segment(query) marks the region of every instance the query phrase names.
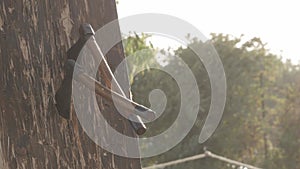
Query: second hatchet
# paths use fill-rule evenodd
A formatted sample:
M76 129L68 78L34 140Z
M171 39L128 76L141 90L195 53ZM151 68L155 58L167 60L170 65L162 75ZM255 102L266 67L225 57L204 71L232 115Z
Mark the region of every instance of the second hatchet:
M75 71L74 78L78 82L82 83L92 90L95 85L95 92L100 95L106 99L111 101L115 101L124 111L126 116L129 120L132 126L139 135L143 134L146 130L145 126L139 115L146 119L150 121L155 118L155 112L147 108L132 101L127 98L116 80L109 67L104 56L101 51L94 37L94 32L92 28L89 24L83 24L80 29L81 38L77 42L68 52L68 60L66 64L66 75L60 88L57 92L55 97L57 102L56 106L59 112L63 117L68 118L70 112L69 105L71 98L71 90L74 67L78 56L81 49L85 44L89 51L90 49L95 61L102 60L99 67L100 73L106 81L106 85L109 86L111 85L111 80L116 86L116 91L113 91L100 83L86 74L82 71ZM114 96L114 99L111 97Z

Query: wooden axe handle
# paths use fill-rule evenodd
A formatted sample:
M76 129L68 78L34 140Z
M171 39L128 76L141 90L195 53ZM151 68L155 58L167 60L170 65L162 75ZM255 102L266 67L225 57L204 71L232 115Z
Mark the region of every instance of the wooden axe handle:
M100 83L98 83L99 88L101 88L106 91L110 96L110 93L114 95L121 102L128 105L134 105L134 110L133 110L135 113L148 121L151 121L155 119L156 115L154 111L147 108L132 101L127 98L121 87L117 81L110 68L103 54L94 37L93 35L87 42L86 44L88 48L92 53L93 57L96 62L101 60L99 67L100 73L103 77L105 81L107 86L111 86L113 81L115 86L114 90L117 90L114 92L107 88ZM133 106L128 106L131 107Z
M151 121L155 119L155 113L154 111L143 106L121 95L120 94L113 91L106 87L95 79L91 77L85 73L81 72L76 73L72 76L76 79L75 80L83 84L89 88L90 90L95 89L96 94L97 94L108 100L112 102L115 102L123 109L128 111L124 111L126 115L127 119L131 114L135 114L140 116L146 120Z

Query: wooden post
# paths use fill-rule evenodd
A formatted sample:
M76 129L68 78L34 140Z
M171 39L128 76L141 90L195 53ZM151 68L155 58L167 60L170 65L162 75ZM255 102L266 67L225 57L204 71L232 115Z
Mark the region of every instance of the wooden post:
M78 169L85 168L109 169L116 168L124 169L129 168L140 169L140 159L131 159L114 155L102 149L98 146L85 134L78 121L74 112L71 113L71 120L66 120L59 116L54 105L54 95L62 80L64 63L66 62L66 52L75 42L78 38L78 28L81 23L90 23L96 30L110 21L117 18L116 6L115 1L111 0L84 1L80 0L61 0L57 1L47 0L43 1L31 0L16 1L10 0L1 0L0 5L0 101L0 169L29 169L51 168L55 169L62 168ZM127 120L117 113L113 106L105 103L109 106L102 107L105 111L104 115L110 124L120 132L133 137L136 136ZM113 71L124 57L122 44L118 43L107 55L107 60ZM98 99L99 106L103 106L103 100ZM124 89L128 94L130 89ZM126 72L123 79L127 79ZM126 151L126 147L119 147Z

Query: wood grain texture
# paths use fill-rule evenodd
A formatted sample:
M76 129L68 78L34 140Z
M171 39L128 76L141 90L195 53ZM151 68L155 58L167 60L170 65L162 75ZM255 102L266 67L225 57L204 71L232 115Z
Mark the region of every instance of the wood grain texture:
M123 169L132 168L136 169L140 168L140 159L133 159L116 156L102 149L90 140L81 127L74 112L71 113L71 120L67 121L59 116L54 105L54 95L62 80L63 76L62 69L66 60L66 52L75 42L79 38L78 29L80 24L86 22L91 24L96 30L117 17L115 1L111 0L99 0L95 1L81 0L61 0L57 1L49 0L42 1L32 0L22 0L18 1L8 0L0 0L0 7L0 122L0 169L30 169L53 168L70 169L93 168L105 169L118 168ZM127 120L120 116L112 106L106 103L104 107L99 107L105 111L104 115L111 125L124 134L136 137ZM109 64L114 70L124 57L122 45L120 42L107 55ZM126 147L122 147L122 140L119 140L118 145L127 152ZM103 105L104 101L99 98L98 105ZM127 73L123 76L127 78Z

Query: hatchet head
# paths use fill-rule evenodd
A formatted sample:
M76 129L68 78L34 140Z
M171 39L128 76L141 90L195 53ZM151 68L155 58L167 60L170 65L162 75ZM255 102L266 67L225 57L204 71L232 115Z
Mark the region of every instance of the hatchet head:
M71 118L70 117L71 98L72 92L72 81L74 66L71 65L70 62L66 62L64 69L65 73L64 78L60 86L55 95L56 105L58 112L61 116L67 119ZM85 23L80 26L79 31L80 37L78 41L67 51L67 60L71 59L75 61L76 61L82 48L83 48L86 42L89 38L95 34L94 30L90 24Z
M78 57L80 52L89 38L95 34L93 29L90 24L82 24L79 29L80 37L78 41L67 51L67 61L65 64L65 69L64 67L65 74L64 78L60 87L55 94L56 106L57 109L59 114L66 119L70 119L71 95L72 97L72 85L73 73L77 74L79 72L74 72L74 68ZM134 129L137 134L140 135L144 134L146 131L146 127L140 117L136 115L132 114L128 119L131 125ZM106 69L110 69L109 67Z

